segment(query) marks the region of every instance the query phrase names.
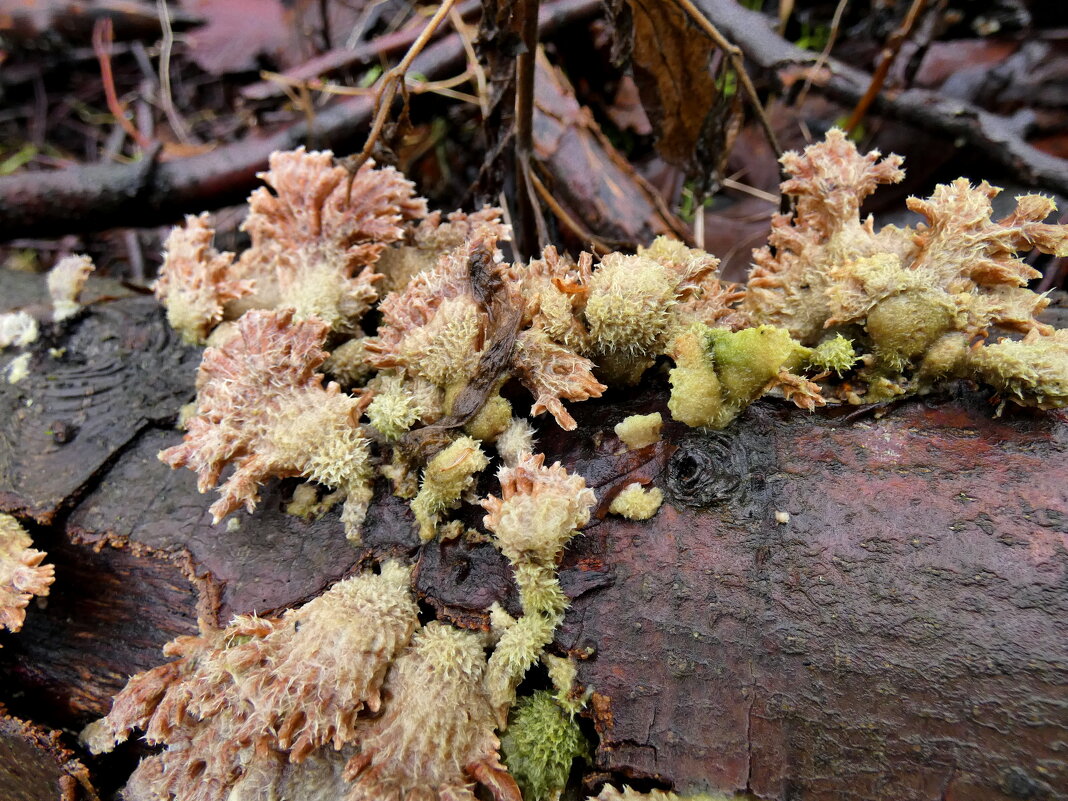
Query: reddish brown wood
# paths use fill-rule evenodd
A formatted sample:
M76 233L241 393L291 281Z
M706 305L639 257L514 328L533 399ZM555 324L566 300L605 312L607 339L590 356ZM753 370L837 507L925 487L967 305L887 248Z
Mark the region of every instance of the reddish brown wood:
M1061 747L1068 729L1068 647L1063 622L1068 603L1068 423L1064 416L1010 412L996 420L985 403L970 397L940 402L908 401L881 419L811 416L766 405L756 406L728 432L712 434L673 430L667 436L678 448L654 483L664 488L670 500L649 524L608 519L590 528L565 559L564 586L583 573L598 589L577 596L558 643L584 657L580 679L600 695L593 714L602 738L595 763L604 770L726 791L747 790L762 798L851 799L914 798L991 799L1068 797L1068 761ZM775 522L776 510L790 513L787 525Z
M69 529L79 541L98 542L109 540L127 541L165 553L187 553L196 573L212 583L214 612L223 623L236 614L276 612L312 598L351 571L362 558L389 553L413 553L418 542L408 505L389 495L383 483L369 517L363 549L354 547L346 538L336 510L317 521L306 521L283 512L296 481L274 482L266 487L255 514L240 510L215 526L207 509L216 496L197 493L195 475L189 470L175 470L160 462L156 454L181 440L180 431L151 431L119 459L106 478L70 516Z
M628 414L666 409L663 380L654 373L643 392L570 405L581 426L569 434L542 420L538 447L587 479L599 498L596 519L568 546L559 575L572 604L554 648L581 659L579 680L594 691L590 714L600 738L589 776L643 779L676 786L748 791L764 799L1066 799L1068 761L1060 744L1068 740L1068 643L1063 626L1068 598L1068 417L1006 409L1003 418L977 393L913 400L879 410L832 409L809 415L770 401L755 405L725 432L701 432L668 422L662 444L625 453L611 428ZM36 541L58 568L51 596L31 606L24 631L5 637L0 656L0 686L50 724L78 725L100 712L128 673L158 664L164 641L194 629L195 616L274 611L303 601L370 558L408 554L418 560L417 587L428 612L468 625L485 625L487 606L496 601L517 612L509 569L492 544L458 541L420 546L407 505L379 485L360 549L346 542L336 510L310 524L282 513L293 482L269 484L256 513L236 515L237 527L211 524L206 511L214 496L197 494L191 474L163 467L154 454L178 440L159 410L175 408L187 388L175 377L171 395L135 408L144 421L119 437L100 441L96 466L51 456L50 495L19 472L19 496L52 511L48 528L33 527ZM613 493L635 479L664 489L667 502L650 522L629 522L604 514ZM87 332L110 330L112 343L161 342L106 322L141 300L102 304L69 333L75 354ZM156 387L154 373L183 363L183 347L168 339L130 376ZM39 381L20 388L21 398L45 406L51 382ZM115 397L142 404L148 390L120 387ZM483 511L466 505L458 515L477 530ZM24 420L1 418L0 434L24 431ZM95 402L81 408L88 419L114 406ZM478 492L496 491L488 473Z
M64 538L37 534L35 544L48 553L47 561L55 566L55 580L47 597L30 606L22 631L5 637L0 656L0 685L19 689L18 711L39 720L76 729L109 710L111 697L122 688L130 675L163 662L162 645L177 636L196 633L197 606L211 597L208 590L199 592L187 560L161 554L145 547L101 544L99 548L73 544ZM4 700L16 704L6 692Z

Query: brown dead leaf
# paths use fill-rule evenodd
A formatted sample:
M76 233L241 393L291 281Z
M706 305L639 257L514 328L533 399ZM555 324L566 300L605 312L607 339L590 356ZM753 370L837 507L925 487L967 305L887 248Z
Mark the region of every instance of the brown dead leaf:
M263 55L273 59L284 50L289 41L289 26L283 4L277 0L182 0L181 4L184 10L203 19L204 24L191 31L187 37L189 55L200 68L213 75L256 70Z
M658 149L664 159L687 170L705 121L705 111L712 106L718 92L710 71L711 43L675 4L654 0L630 0L634 30L633 61L634 73L644 106L657 133Z
M706 194L718 178L741 120L740 97L733 87L733 78L723 58L715 59L711 41L690 19L686 13L673 3L654 0L627 0L631 13L633 41L631 53L634 76L643 105L657 135L657 150L666 161L682 169L694 182L694 190L699 195ZM625 37L629 34L622 29L626 15L616 16L616 37Z
M274 68L286 69L303 63L326 50L343 46L370 4L369 0L331 0L323 4L317 0L179 0L183 9L204 22L187 35L189 54L201 69L215 75L255 70L267 64Z

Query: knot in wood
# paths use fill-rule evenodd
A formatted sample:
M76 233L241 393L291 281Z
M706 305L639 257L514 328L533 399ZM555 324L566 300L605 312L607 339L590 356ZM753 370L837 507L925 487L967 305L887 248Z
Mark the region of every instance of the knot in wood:
M671 500L690 507L702 508L727 501L738 496L741 487L748 475L749 467L745 451L736 445L734 438L720 433L713 433L685 439L668 461L665 485Z

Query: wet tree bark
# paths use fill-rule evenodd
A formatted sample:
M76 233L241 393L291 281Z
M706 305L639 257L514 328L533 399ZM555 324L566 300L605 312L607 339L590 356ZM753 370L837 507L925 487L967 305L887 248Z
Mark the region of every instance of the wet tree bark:
M757 404L726 432L708 433L668 422L662 443L626 453L611 428L628 414L666 409L663 381L655 377L641 393L572 405L581 427L569 435L542 421L538 447L585 477L598 494L599 514L566 552L560 578L572 604L553 648L580 659L579 680L593 691L589 713L599 739L586 787L609 778L647 781L651 785L747 792L764 799L1068 799L1068 637L1068 416L1007 410L1000 419L985 398L967 390L872 411L834 410L808 415L771 401ZM123 297L98 302L68 327L45 330L25 382L0 385L0 510L18 514L57 567L52 594L30 608L23 632L1 638L0 697L15 717L71 732L103 713L128 674L161 663L160 646L176 635L195 632L197 617L224 621L236 613L267 613L303 602L365 562L393 553L417 560L417 589L431 610L462 625L482 626L494 600L519 612L507 564L491 545L458 541L420 546L411 512L380 484L360 548L346 542L336 511L313 523L284 514L292 483L271 484L257 511L213 527L191 473L167 469L154 454L181 439L172 422L190 395L198 353L172 338L151 298ZM58 768L79 755L105 785L130 766L121 756L91 761L66 733L53 743L71 750L62 760L18 723L0 724L0 784L13 799L90 798L90 789ZM666 503L650 522L628 522L604 514L614 493L634 480L663 488ZM0 275L0 305L32 305L35 289ZM466 506L459 515L479 527L481 510Z

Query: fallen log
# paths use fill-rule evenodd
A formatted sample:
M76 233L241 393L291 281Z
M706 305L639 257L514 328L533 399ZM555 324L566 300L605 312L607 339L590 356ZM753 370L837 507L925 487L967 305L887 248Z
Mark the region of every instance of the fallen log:
M1062 625L1068 606L1068 415L1008 409L998 418L986 398L967 389L875 409L799 412L774 401L759 401L726 431L711 433L668 422L661 443L624 452L612 426L629 414L666 411L663 381L652 374L639 394L614 394L572 406L580 428L570 434L540 420L539 449L584 477L597 494L599 514L566 551L559 578L572 603L553 649L580 660L578 681L593 692L588 714L600 740L585 775L590 788L609 777L666 786L748 792L762 799L1068 799L1068 760L1065 755L1068 649ZM72 487L66 500L50 489L35 535L58 565L48 603L31 605L23 631L5 638L0 655L0 686L41 712L39 723L76 728L100 713L125 675L163 661L156 649L175 634L192 632L195 618L280 610L301 603L365 562L394 554L417 562L417 589L430 615L484 628L493 601L518 612L509 567L493 545L459 540L421 545L410 510L380 482L359 549L347 543L336 510L313 522L283 514L293 482L272 483L255 513L213 526L191 475L161 466L153 454L179 437L162 419L99 445L110 450L88 478L76 460L52 460L53 487ZM606 515L613 494L634 480L662 488L667 500L654 519L638 523ZM0 511L39 510L28 462L4 464L0 477L17 491L0 497ZM75 346L90 327L142 301L103 302L39 349ZM50 408L49 381L0 386L0 400ZM180 364L184 347L171 340L138 369ZM189 391L143 371L132 380L175 387L159 407L176 408ZM0 433L16 443L26 430L4 416ZM458 516L478 528L484 511L468 504ZM142 315L139 327L163 325L158 316ZM14 775L0 759L4 781ZM105 408L89 402L85 414Z

